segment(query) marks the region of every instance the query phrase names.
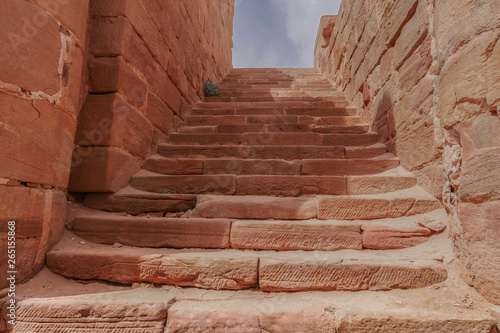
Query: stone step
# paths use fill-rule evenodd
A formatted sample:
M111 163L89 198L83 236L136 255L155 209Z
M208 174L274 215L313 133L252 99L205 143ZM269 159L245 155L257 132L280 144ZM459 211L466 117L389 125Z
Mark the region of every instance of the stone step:
M236 194L242 196L260 195L267 196L294 197L309 195L318 195L322 194L335 195L347 195L347 190L346 179L342 176L299 176L273 175L269 176L263 175L252 175L250 176L238 176Z
M196 104L196 109L220 109L218 108L227 109L258 108L273 108L278 107L287 108L333 108L337 107L335 102L326 100L319 100L317 101L280 101L258 102L200 102Z
M317 218L323 220L365 220L385 218L392 218L417 215L432 211L440 208L440 203L436 199L419 187L415 186L411 188L382 194L370 195L341 195L327 196L323 195L303 197L281 197L258 195L217 196L211 195L198 195L196 207L193 211L194 216L206 218L264 219L305 220Z
M258 94L254 94L254 96L227 96L229 95L233 95L233 93L229 92L225 94L220 94L216 97L206 97L203 99L203 103L226 102L248 102L252 103L261 102L272 102L277 104L291 102L330 102L338 107L346 107L352 104L345 99L340 97L320 96L309 96L305 94L295 96L288 94L292 96L281 96L277 94L273 94L261 92Z
M348 126L344 125L334 125L320 126L314 125L309 127L311 131L319 133L328 134L334 133L347 134L361 134L369 132L369 125L364 124L362 125L352 125Z
M222 175L162 175L145 170L141 170L131 178L131 186L136 189L155 193L168 192L175 194L191 194L212 193L217 194L232 195L236 193L236 184L237 176L228 174Z
M303 133L299 132L295 133L282 133L272 132L270 133L254 133L238 134L216 133L172 133L169 137L169 143L173 145L252 145L283 145L288 146L292 145L303 146L369 146L377 143L377 134L373 133L355 134L337 134Z
M87 194L83 202L85 206L94 209L111 212L124 212L130 214L136 215L144 213L151 213L183 212L194 208L195 204L195 195L183 194L166 194L146 192L135 189L129 186L116 193L111 194L103 193L104 194L93 193Z
M347 101L341 93L330 89L322 91L304 91L297 88L282 88L274 89L262 89L258 90L254 89L250 90L230 90L220 91L218 96L221 97L305 97L328 98L333 98L340 101ZM205 98L204 102L207 101L211 98Z
M125 245L139 247L150 247L157 248L161 247L176 248L212 248L221 249L230 247L229 239L230 235L231 221L226 219L168 218L156 218L121 216L106 214L99 215L86 215L76 217L72 225L73 232L84 239L96 243L112 245L118 243Z
M208 133L173 133L169 135L169 143L175 145L239 145L244 143L244 136L240 134Z
M445 281L447 277L447 271L439 260L443 261L443 255L430 253L424 256L427 249L439 247L440 237L436 237L423 244L415 247L391 251L389 256L387 251L369 251L341 250L333 252L319 251L312 252L292 251L277 252L271 251L244 251L229 249L183 249L141 248L124 246L118 247L81 242L76 236L47 253L47 265L54 273L70 278L76 278L82 280L98 280L124 284L131 284L137 282L221 290L225 289L234 290L253 288L259 288L264 291L349 291L405 289L421 288Z
M450 285L439 289L395 290L377 294L375 302L372 291L362 291L355 293L344 292L284 293L270 298L269 295L247 291L210 291L193 288L144 288L108 293L96 293L62 297L32 298L18 301L16 331L45 333L60 332L92 332L97 326L101 332L145 332L152 333L175 332L291 332L301 333L322 332L426 332L473 333L496 332L496 321L485 308L457 306L457 302L469 298L466 292ZM121 319L120 314L127 314L126 320ZM439 308L429 305L439 302ZM88 312L91 316L81 316Z
M411 188L382 194L364 195L332 196L318 196L318 211L317 218L323 220L337 219L342 220L354 220L359 219L366 220L393 217L411 216L425 213L440 208L441 204L431 195L418 186ZM195 210L199 208L199 199L197 199L197 206Z
M446 213L443 209L416 217L408 217L367 221L355 221L349 222L336 220L326 221L317 220L297 221L249 220L208 219L192 218L166 218L138 217L107 214L86 213L76 217L71 224L71 229L77 236L94 243L112 245L118 243L122 245L140 247L198 248L271 250L288 251L336 251L344 249L352 249L356 250L369 249L383 250L408 248L424 243L434 234L440 233L445 229Z
M373 158L385 154L387 150L386 146L382 144L377 144L372 146L364 147L324 146L274 146L270 145L262 146L252 146L244 145L232 146L210 145L197 146L189 145L178 145L160 144L158 147L159 154L169 158L239 158L296 160L305 159L339 159L346 158L346 152L348 158Z

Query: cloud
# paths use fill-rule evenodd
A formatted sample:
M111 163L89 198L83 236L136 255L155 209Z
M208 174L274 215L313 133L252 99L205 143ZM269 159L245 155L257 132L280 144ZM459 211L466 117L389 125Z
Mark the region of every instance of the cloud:
M278 1L281 3L286 20L286 29L288 37L299 52L299 56L298 63L301 64L300 67L313 67L314 47L318 28L321 16L336 14L340 5L340 0L333 1L317 0L286 0L284 1Z
M236 0L235 6L234 29L233 66L238 67L313 67L314 46L321 15L336 14L340 0Z

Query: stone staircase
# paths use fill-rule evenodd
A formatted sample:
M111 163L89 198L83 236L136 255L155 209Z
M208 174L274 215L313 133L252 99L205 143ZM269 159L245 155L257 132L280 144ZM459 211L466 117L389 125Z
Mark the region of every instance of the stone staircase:
M143 169L133 177L129 187L115 194L90 194L85 197L85 206L69 225L72 233L47 255L47 266L55 273L77 280L97 280L128 285L147 283L157 288L138 289L122 293L22 301L18 331L50 332L56 327L64 332L129 332L485 332L493 332L495 322L479 308L463 311L455 303L460 291L449 293L446 286L456 280L449 268L453 257L446 230L447 214L438 201L418 186L414 175L400 167L398 158L388 152L358 115L358 111L314 69L235 69L220 85L220 95L200 101L178 133L171 134L169 143L158 146L158 153L147 160ZM359 301L368 304L360 310Z

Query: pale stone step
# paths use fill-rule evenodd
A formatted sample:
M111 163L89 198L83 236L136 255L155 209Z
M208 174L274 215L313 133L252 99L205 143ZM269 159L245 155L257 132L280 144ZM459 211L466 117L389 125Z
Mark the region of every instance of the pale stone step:
M322 126L317 126L315 125L311 127L311 131L326 134L331 133L354 134L360 134L365 133L369 131L369 125L364 124L366 125L334 126L336 125Z
M132 177L131 182L131 187L141 190L156 193L160 193L163 191L171 192L175 194L189 194L212 193L230 195L235 194L236 190L236 175L163 175L144 170L142 170Z
M86 207L112 212L124 212L135 215L143 213L160 212L183 212L194 208L195 204L195 195L183 194L169 194L153 193L137 190L130 186L114 194L87 194L83 202Z
M396 217L416 215L432 211L436 209L440 208L441 204L438 200L418 186L403 190L383 194L367 195L331 196L318 196L318 219L327 220L332 219L349 220L364 219L362 220L376 219L390 217Z
M302 107L286 108L286 114L291 115L311 116L316 117L320 117L343 116L358 116L358 109L356 108L343 107L336 105L332 107L313 108L309 107Z
M203 173L203 159L193 158L167 158L160 155L154 155L146 159L144 167L146 170L157 173L173 175L198 175Z
M278 252L270 251L207 250L184 249L184 250L123 247L117 248L104 245L78 242L78 237L64 241L47 254L47 265L54 272L66 277L84 280L99 280L127 284L138 282L184 286L193 286L205 289L228 289L233 290L257 287L264 291L304 291L321 290L326 291L341 290L348 291L406 289L421 288L445 281L447 277L447 271L439 260L443 261L443 256L438 254L422 256L427 248L434 248L443 240L430 241L417 247L388 251L367 251L343 250L332 252L317 251L313 252L293 251Z
M277 159L205 159L203 162L203 174L225 174L248 175L300 175L302 163L300 160L289 161Z
M346 147L346 158L371 158L382 155L387 153L387 146L381 143L377 143L372 145L363 147L364 146L358 146Z
M352 104L343 98L337 97L331 97L327 96L321 97L308 96L307 94L297 95L299 94L294 95L288 94L290 96L281 96L278 94L272 94L263 92L252 96L228 96L220 95L217 97L206 97L203 99L203 103L223 102L248 102L252 103L261 102L273 102L277 103L286 102L330 102L334 103L338 107L346 107Z
M402 166L389 170L376 174L371 175L347 176L347 189L349 195L379 194L407 189L417 185L417 180L414 174L405 170Z
M400 163L398 159L394 157L394 158L389 157L382 159L315 159L311 160L307 159L302 160L302 175L367 175L376 174L399 167Z
M218 127L213 125L211 126L186 126L179 128L178 132L181 133L216 133L217 128Z
M229 196L199 195L197 198L197 203L196 207L193 211L193 216L209 218L225 218L248 219L272 219L295 220L303 220L312 219L317 217L317 202L315 197L301 197L297 198L291 197L284 197L284 198L268 196Z
M328 147L314 146L274 146L271 145L267 146L251 146L249 156L256 159L260 158L265 159L271 159L273 158L289 160L314 159L319 158L323 159L336 158L345 158L345 148L341 146L332 146Z
M278 101L256 102L200 102L196 104L196 108L201 109L216 109L220 108L224 109L233 108L231 109L254 108L269 108L282 107L287 109L304 108L335 108L336 106L335 101L321 100L316 100L314 101Z
M173 133L169 135L169 144L194 145L237 145L243 143L243 136L240 134L215 134L211 133L205 134L178 133L177 133Z
M407 189L376 195L337 195L331 196L323 195L308 197L279 197L259 195L216 196L212 195L197 195L197 205L193 212L196 216L208 218L266 219L279 219L302 220L317 218L323 220L335 219L340 220L365 220L416 215L426 213L440 208L441 204L432 196L418 186Z
M195 248L275 250L284 251L297 250L316 251L335 251L343 249L372 249L381 250L406 248L416 246L429 240L431 236L441 233L446 227L447 216L443 209L420 215L421 216L366 221L314 220L295 221L206 219L200 218L164 218L127 216L93 212L84 212L74 218L69 227L77 235L88 241L95 243L112 245L118 243L123 245L141 247Z
M294 197L309 195L347 195L347 188L345 176L315 176L293 175L240 175L237 179L237 186L236 195L258 195L271 196Z
M240 249L276 250L282 251L291 250L310 250L333 251L343 249L374 249L378 250L401 249L417 246L427 241L434 235L439 234L445 230L448 218L444 209L440 209L418 216L366 221L362 220L348 222L339 220L322 221L318 220L296 221L252 220L236 220L232 222L231 231L231 248Z
M118 243L131 246L144 247L197 248L230 248L229 240L231 221L222 219L170 218L156 218L121 216L103 214L101 215L88 215L76 217L72 225L72 230L79 236L91 242L111 245Z
M251 147L243 145L233 146L209 145L198 146L188 145L178 145L160 144L158 147L159 154L165 157L172 158L248 158L250 155Z
M297 333L328 332L395 332L433 333L438 332L461 333L476 333L495 332L496 321L482 305L466 309L456 303L467 298L466 291L446 286L446 292L441 289L396 290L377 295L376 301L371 291L349 292L323 292L274 294L271 299L268 294L249 291L209 291L192 288L182 288L168 287L160 289L145 288L109 293L89 294L63 297L23 299L18 303L16 332L60 333L93 332L97 326L101 332L132 332L162 333L167 332L293 332ZM92 315L82 317L82 313Z

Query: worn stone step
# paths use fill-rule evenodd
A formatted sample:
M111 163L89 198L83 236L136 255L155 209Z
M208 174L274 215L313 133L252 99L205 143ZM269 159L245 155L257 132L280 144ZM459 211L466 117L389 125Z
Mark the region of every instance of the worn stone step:
M196 108L201 109L216 109L220 108L225 109L259 108L272 108L277 107L292 108L335 108L337 104L333 101L323 100L318 100L314 101L278 101L256 102L200 102L196 104Z
M361 117L357 116L329 116L325 117L303 116L299 116L298 122L301 124L308 124L312 127L325 126L352 126L359 125L362 121Z
M286 108L286 113L290 115L308 116L319 117L344 116L358 116L358 108L341 107L336 105L332 107L313 108L309 108L295 107Z
M193 217L216 218L256 219L307 220L317 218L317 201L315 197L278 197L258 195L250 196L229 196L207 195L198 195L196 207L193 211Z
M432 196L416 185L411 188L382 194L370 195L324 195L300 197L280 197L260 195L247 195L227 196L201 195L197 196L197 205L193 211L194 216L208 218L266 219L304 220L317 218L323 220L364 220L410 216L426 213L440 208L441 204Z
M247 116L237 116L233 114L231 115L208 115L186 116L186 126L206 126L227 125L238 125L247 123Z
M338 220L323 221L319 220L294 221L254 220L236 220L231 223L231 248L238 249L271 250L287 251L292 250L302 250L311 251L315 250L328 251L335 251L343 249L373 249L377 250L402 249L417 246L429 240L431 236L440 234L445 229L448 218L444 209L440 209L420 216L405 217L365 221L361 220L349 222Z
M175 145L238 145L243 143L243 135L239 134L212 133L211 133L173 133L169 135L169 143Z
M321 159L307 160L309 159L302 160L302 175L366 175L377 174L392 169L397 168L400 164L399 160L394 157L387 157L389 158L365 159Z
M441 332L460 333L464 332L473 333L495 332L496 320L482 307L465 308L457 305L457 300L468 299L467 292L451 286L446 286L447 292L443 293L442 288L437 289L397 290L378 293L375 302L371 291L361 291L356 293L340 292L284 293L271 297L267 294L248 291L210 291L193 288L143 288L109 293L98 293L59 297L23 299L18 302L16 331L23 332L51 333L56 332L91 332L97 327L104 332L143 332L152 333L175 332L294 332L298 333L325 332L413 332L428 333ZM439 307L428 306L438 301ZM119 314L127 314L126 321ZM88 312L93 316L81 316Z
M225 174L248 175L300 175L302 162L297 160L291 161L276 159L205 159L203 162L203 174Z
M446 281L448 274L439 259L443 260L438 254L423 256L419 247L395 250L389 258L386 251L364 251L342 250L331 252L322 251L311 254L301 251L259 251L185 249L181 250L128 247L115 248L110 246L95 244L80 244L73 242L56 248L47 254L47 265L53 272L66 277L84 280L99 280L125 284L139 282L181 286L193 286L205 289L224 289L235 290L259 287L262 291L349 291L405 289L421 288Z
M223 219L169 218L156 218L121 216L107 214L89 215L76 217L71 227L74 233L86 240L96 243L112 245L118 243L129 246L144 247L195 248L216 248L221 249L230 247L229 239L230 235L231 221Z
M244 145L233 146L211 145L196 146L190 145L178 145L160 144L158 147L159 154L165 157L172 158L246 158L250 157L251 147Z
M377 143L369 146L351 146L353 147L347 146L345 149L346 154L346 158L373 158L387 153L387 146L381 143Z
M378 135L375 133L368 132L370 133L358 134L322 134L322 145L331 146L341 145L346 146L368 146L376 144L377 142Z
M174 194L190 194L213 193L231 195L236 193L236 175L162 175L144 170L142 170L131 178L131 187L141 190L156 193L161 193L162 191L171 192Z
M267 221L239 220L232 223L231 230L231 247L235 249L276 250L282 251L291 250L302 250L311 251L315 250L328 251L335 251L345 249L362 250L361 224L355 223L349 223L334 221Z
M318 219L327 220L331 219L348 220L353 220L360 219L365 220L416 215L432 211L442 206L438 200L418 186L416 186L408 189L381 194L367 195L327 196L318 196Z
M369 175L347 176L347 189L349 195L378 194L408 189L417 185L417 180L414 174L405 170L404 168L400 167L393 169L376 174Z
M339 97L321 96L310 96L305 93L292 95L293 94L286 94L268 93L262 92L251 96L227 96L227 94L220 94L216 97L206 97L203 99L203 103L226 102L248 102L252 103L261 102L272 102L277 104L285 102L330 102L339 107L347 107L351 105L351 103L343 98Z
M364 124L366 125L341 125L317 126L315 125L311 126L311 131L319 133L327 134L331 133L346 134L361 134L365 133L369 131L369 125Z
M288 146L293 145L304 146L302 145L313 146L318 146L322 145L323 139L322 134L316 133L277 133L248 133L244 135L243 142L248 145L252 146L256 145L260 146L265 145L284 145Z
M334 158L345 158L345 148L342 146L332 146L328 147L316 146L274 146L271 145L267 146L251 146L250 148L249 157L256 159L280 159L291 160L312 159L319 158L323 159Z
M138 190L129 186L116 193L110 194L91 193L86 195L83 202L86 207L111 212L123 212L136 215L144 213L154 213L159 212L163 213L172 212L183 212L194 208L195 204L195 195L183 194L170 194L152 193Z
M339 101L347 101L341 93L330 89L322 91L304 91L297 88L288 88L274 89L264 89L258 90L254 89L250 90L228 90L220 91L218 96L223 97L290 97L294 98L299 97L332 98Z
M192 133L196 134L205 133L216 133L217 131L217 126L213 125L209 126L184 126L180 128L179 127L178 133Z
M347 195L347 190L346 179L342 176L293 176L271 175L267 176L259 175L251 176L238 176L237 181L237 195L264 195L273 196L294 197L306 195L318 195L322 194L335 195Z
M191 158L167 158L160 155L154 155L146 159L144 167L146 170L157 173L173 175L198 175L203 173L203 159Z
M18 301L17 315L17 332L53 333L92 332L97 327L104 332L143 332L152 333L175 332L294 332L298 333L325 332L411 332L429 333L440 332L460 333L464 332L473 333L496 332L496 321L483 306L468 307L457 306L457 301L471 298L466 291L453 286L446 286L447 293L442 291L444 287L436 290L432 288L388 291L377 294L375 302L372 291L362 291L355 293L339 292L284 293L271 297L267 294L248 291L210 291L193 288L166 287L162 288L140 288L131 290L45 298L29 298ZM439 307L429 306L435 302L439 303ZM122 319L121 314L126 314L126 320ZM88 312L91 316L81 316Z

